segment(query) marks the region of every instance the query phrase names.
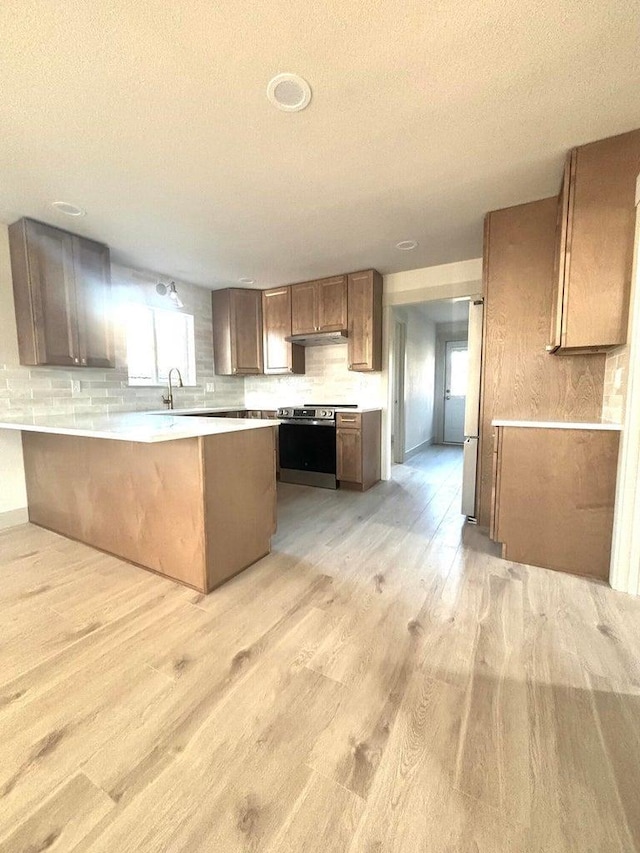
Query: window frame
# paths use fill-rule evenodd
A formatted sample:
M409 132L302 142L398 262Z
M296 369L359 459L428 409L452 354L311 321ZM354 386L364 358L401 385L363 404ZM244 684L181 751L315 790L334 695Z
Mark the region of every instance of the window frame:
M179 315L185 318L186 369L178 365L174 365L180 369L183 380L184 387L197 387L197 368L195 334L195 316L188 311L172 310L139 303L132 303L128 308L125 331L127 355L127 388L161 388L166 387L168 379L162 375L159 361L158 340L158 331L156 319L158 315ZM153 353L151 359L153 366L153 377L142 377L138 382L131 374L129 338L131 333L132 315L131 310L138 312L144 312L150 317L153 346Z

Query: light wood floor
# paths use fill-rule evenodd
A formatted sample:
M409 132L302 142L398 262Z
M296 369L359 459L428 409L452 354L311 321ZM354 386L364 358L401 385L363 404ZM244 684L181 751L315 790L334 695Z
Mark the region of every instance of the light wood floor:
M280 527L271 556L206 598L110 557L30 525L0 533L0 852L113 853L288 853L520 853L565 851L611 853L640 850L640 602L588 581L500 561L476 528L463 530L459 511L460 449L434 448L394 470L395 479L364 494L280 486Z

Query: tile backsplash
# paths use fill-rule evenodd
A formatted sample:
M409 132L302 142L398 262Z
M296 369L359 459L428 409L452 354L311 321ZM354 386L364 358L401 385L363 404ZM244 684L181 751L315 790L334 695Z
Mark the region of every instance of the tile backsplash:
M629 356L629 350L628 345L623 345L611 351L606 355L603 399L602 420L611 423L622 423L624 416L624 407L626 395L626 390Z
M114 293L114 337L116 369L71 369L21 366L16 363L0 364L0 415L14 415L78 414L101 412L138 411L162 409L163 387L129 387L126 362L125 316L128 304L132 301L167 308L167 298L158 296L154 290L159 277L155 274L114 266L111 271ZM175 281L186 312L194 314L197 386L175 390L175 407L216 406L242 406L244 402L243 379L214 375L211 324L211 298L208 290L182 282Z
M72 369L22 366L5 354L5 364L0 363L0 416L104 413L161 409L164 387L129 387L126 357L126 311L131 302L136 302L163 308L169 307L166 298L157 295L155 287L160 277L156 274L113 265L115 369ZM211 298L209 290L175 280L185 311L194 315L197 386L175 389L175 408L230 406L258 409L271 409L292 403L314 402L325 403L358 403L363 405L384 406L381 373L364 374L349 371L347 367L347 346L343 344L323 347L312 347L306 349L306 375L297 376L223 377L214 374L211 323Z
M348 371L347 347L344 343L328 346L306 347L306 374L297 376L246 376L245 381L245 405L251 409L264 409L291 404L314 403L356 403L362 405L385 407L381 372L366 373Z

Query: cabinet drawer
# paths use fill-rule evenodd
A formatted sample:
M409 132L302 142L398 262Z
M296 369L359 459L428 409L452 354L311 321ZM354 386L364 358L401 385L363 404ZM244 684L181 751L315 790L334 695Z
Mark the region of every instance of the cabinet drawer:
M336 415L336 424L337 428L348 429L361 429L361 413L342 413L338 412Z

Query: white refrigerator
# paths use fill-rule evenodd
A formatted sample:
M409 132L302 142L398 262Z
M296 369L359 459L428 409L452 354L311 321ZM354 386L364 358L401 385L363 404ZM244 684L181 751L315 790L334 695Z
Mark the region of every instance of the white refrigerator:
M476 521L476 479L478 463L478 446L480 411L480 392L482 355L483 299L472 299L469 308L468 345L469 361L467 394L465 404L463 460L462 513L472 521Z

